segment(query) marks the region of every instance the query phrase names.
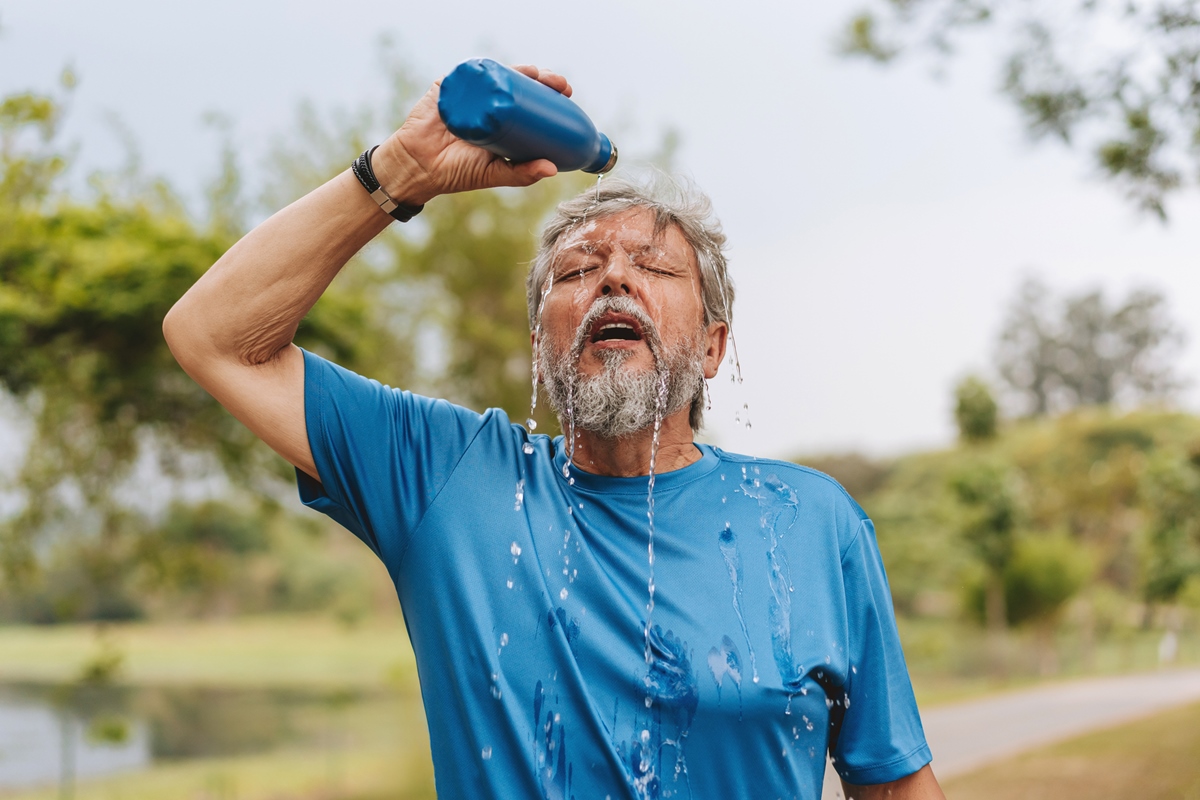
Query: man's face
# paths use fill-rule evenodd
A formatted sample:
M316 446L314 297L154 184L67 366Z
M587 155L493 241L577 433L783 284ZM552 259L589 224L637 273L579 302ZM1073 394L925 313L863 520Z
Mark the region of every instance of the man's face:
M655 236L653 213L646 209L635 209L582 224L561 239L541 317L540 343L535 342L546 388L557 413L605 436L623 436L652 423L655 414L670 414L686 406L699 390L702 378L715 376L724 349L725 325L717 322L705 328L699 274L693 250L674 225Z

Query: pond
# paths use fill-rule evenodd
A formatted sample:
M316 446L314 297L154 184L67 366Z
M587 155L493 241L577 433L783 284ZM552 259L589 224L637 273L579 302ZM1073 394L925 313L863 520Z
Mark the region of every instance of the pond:
M418 698L383 691L250 689L199 687L104 687L72 688L36 683L0 683L0 792L145 768L166 761L253 754L288 747L309 747L326 751L347 749L359 735L398 725L425 725Z

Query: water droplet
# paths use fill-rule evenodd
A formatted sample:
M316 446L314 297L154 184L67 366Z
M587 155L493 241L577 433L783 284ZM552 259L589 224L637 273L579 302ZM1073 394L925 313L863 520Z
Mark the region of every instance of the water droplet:
M522 479L516 483L514 511L520 511L523 505L524 491L523 492L524 480Z
M518 544L515 541L511 543L510 552L513 557L513 563L516 564L520 555L522 550Z
M506 633L502 633L500 640L500 646L503 647L507 645L509 641L508 633L504 632Z
M523 446L523 452L527 455L531 455L534 451L534 446L530 443L526 442Z
M483 760L490 760L492 756L492 746L485 746L481 752L481 756Z
M507 580L506 585L508 589L512 589L514 584L512 580L511 579Z
M650 733L648 729L643 729L640 734L640 738L643 743L648 743L650 738Z
M531 417L526 420L527 428L531 431L536 430L537 426L537 422Z
M560 600L566 600L568 596L568 591L565 587L561 589L559 594Z

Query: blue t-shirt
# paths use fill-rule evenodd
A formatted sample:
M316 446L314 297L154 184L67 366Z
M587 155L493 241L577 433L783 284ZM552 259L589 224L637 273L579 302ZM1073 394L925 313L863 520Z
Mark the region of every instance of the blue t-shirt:
M916 771L930 759L897 635L889 592L870 520L833 479L797 465L733 455L701 444L698 462L654 478L654 604L649 637L648 478L599 477L568 466L561 439L529 434L496 409L484 414L386 387L305 353L306 424L320 485L300 473L301 498L357 534L384 561L397 588L415 655L429 727L438 795L443 798L820 798L827 748L841 776L855 784L887 783Z

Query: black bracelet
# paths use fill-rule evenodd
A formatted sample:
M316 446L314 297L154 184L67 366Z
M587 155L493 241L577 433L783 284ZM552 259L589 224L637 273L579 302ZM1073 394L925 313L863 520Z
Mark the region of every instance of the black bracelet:
M352 172L376 203L387 213L395 219L401 222L406 222L422 211L424 205L411 206L399 203L389 196L380 184L373 171L371 164L371 156L378 145L363 152L352 164Z

